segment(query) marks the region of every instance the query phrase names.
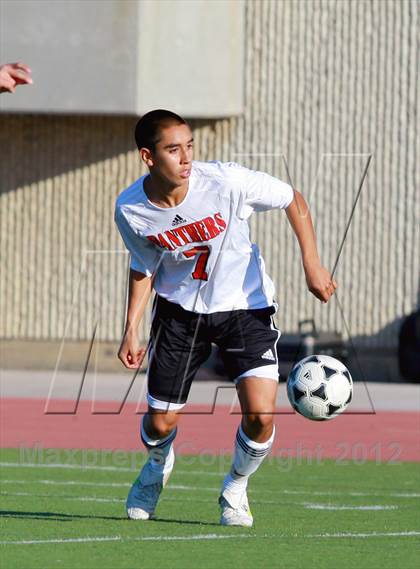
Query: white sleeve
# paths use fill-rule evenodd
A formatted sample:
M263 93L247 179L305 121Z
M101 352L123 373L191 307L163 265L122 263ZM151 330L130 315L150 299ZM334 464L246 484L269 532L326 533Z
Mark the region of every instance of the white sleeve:
M145 238L138 235L130 225L121 208L117 206L115 210L115 222L117 226L126 247L131 254L130 267L134 270L143 273L148 277L152 276L157 267L159 259L159 255L154 245Z
M240 198L238 210L238 216L242 219L246 219L254 212L260 212L272 209L280 209L287 208L293 200L294 196L293 188L288 184L266 173L258 171L251 170L234 163L225 165L229 168L231 178L240 189Z

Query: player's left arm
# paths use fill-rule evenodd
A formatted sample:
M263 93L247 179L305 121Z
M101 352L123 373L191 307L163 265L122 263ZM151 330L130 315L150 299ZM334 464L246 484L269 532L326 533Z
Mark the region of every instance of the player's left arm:
M31 69L24 63L19 62L17 63L13 63L0 65L0 93L7 92L14 93L16 86L26 84L32 84L33 82L31 75Z
M290 204L285 210L289 221L299 242L306 279L307 285L311 293L324 303L328 302L337 287L336 281L332 278L330 273L326 268L322 266L317 248L316 237L308 205L304 198L298 191L294 190L294 198Z

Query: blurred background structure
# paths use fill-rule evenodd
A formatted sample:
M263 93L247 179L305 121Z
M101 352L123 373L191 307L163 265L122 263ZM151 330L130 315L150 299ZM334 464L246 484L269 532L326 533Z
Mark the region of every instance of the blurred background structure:
M277 1L263 0L93 0L58 2L51 0L1 1L1 63L22 60L31 66L35 85L22 87L14 95L0 94L0 186L1 212L0 337L3 346L1 366L37 369L58 365L82 369L92 347L99 370L122 370L116 355L123 327L129 260L112 218L116 195L143 173L132 132L139 116L152 108L166 107L187 117L193 126L197 160L235 161L292 182L310 201L324 265L332 268L367 160L373 156L336 274L340 304L334 299L324 307L306 289L298 248L283 211L274 211L251 217L252 238L259 244L278 292L277 324L283 332L297 332L299 320L313 318L319 330L339 332L355 348L367 379L398 380L397 353L398 335L403 317L419 306L419 244L418 101L419 5L416 1L352 0ZM140 334L146 341L149 323L146 318Z

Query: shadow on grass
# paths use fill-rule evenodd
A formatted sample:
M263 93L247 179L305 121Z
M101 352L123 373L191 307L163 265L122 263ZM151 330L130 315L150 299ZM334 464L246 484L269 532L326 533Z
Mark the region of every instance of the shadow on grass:
M174 523L186 525L214 526L219 527L220 527L220 524L215 522L197 521L191 520L187 520L169 519L156 517L151 520L151 521L155 522L164 523Z
M0 517L4 517L20 519L36 519L46 521L57 521L68 522L74 519L89 519L114 520L127 520L127 517L99 516L89 515L69 514L54 512L37 512L15 511L2 511L0 513Z
M83 519L120 521L129 522L133 522L133 520L129 520L126 516L102 516L73 514L69 514L58 512L36 512L16 511L0 510L0 517L20 519L34 519L44 521L51 521L70 522L74 520ZM155 517L149 521L156 523L171 523L187 525L214 526L219 526L219 524L211 522L187 520L170 519Z

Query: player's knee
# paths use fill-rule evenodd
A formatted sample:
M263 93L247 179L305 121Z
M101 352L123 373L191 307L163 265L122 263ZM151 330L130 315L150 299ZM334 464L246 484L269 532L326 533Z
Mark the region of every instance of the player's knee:
M244 422L246 427L254 434L258 435L263 433L267 433L271 434L273 426L273 418L272 414L268 413L252 413L244 415Z
M173 430L176 427L178 418L175 414L169 413L157 413L153 414L149 414L148 419L149 417L147 428L149 435L157 439L163 438L169 435Z

